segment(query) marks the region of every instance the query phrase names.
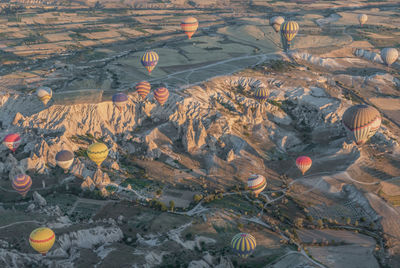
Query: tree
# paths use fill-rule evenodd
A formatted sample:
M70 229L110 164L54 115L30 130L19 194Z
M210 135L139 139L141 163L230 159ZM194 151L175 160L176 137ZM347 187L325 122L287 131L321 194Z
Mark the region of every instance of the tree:
M318 219L317 222L318 227L321 228L323 227L323 221L320 219Z
M349 225L351 224L351 220L350 217L347 217L346 220L346 224Z
M173 213L175 206L175 204L173 200L172 199L169 203L170 209Z
M200 202L203 198L204 197L200 194L195 194L197 195L194 195L193 199L196 203Z
M297 228L302 228L303 226L304 219L299 217L295 218L295 219L294 223Z

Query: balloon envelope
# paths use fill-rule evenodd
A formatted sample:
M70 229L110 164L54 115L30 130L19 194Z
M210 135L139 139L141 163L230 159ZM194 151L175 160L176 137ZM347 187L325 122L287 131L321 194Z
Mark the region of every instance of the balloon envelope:
M303 175L309 170L312 165L312 161L310 157L306 156L301 156L296 159L296 165L302 173Z
M251 234L243 233L239 233L234 236L231 242L231 246L234 252L242 258L246 258L253 253L256 247L256 240Z
M15 152L19 146L21 142L21 138L19 134L17 133L12 133L14 134L9 134L4 138L3 143L3 144L13 152Z
M74 155L71 151L65 150L61 150L63 151L58 152L55 157L57 165L59 166L66 171L70 168L73 163L74 159Z
M361 145L365 143L368 139L374 135L379 128L381 124L381 117L379 111L374 108L374 107L362 104L358 105L355 105L347 109L343 115L342 122L345 128L351 137L356 143L357 145Z
M109 151L107 147L104 143L94 143L88 147L87 153L89 158L94 162L96 163L98 167L100 167L103 161L107 158Z
M160 88L159 88L154 91L154 95L155 99L159 102L160 105L164 105L168 99L169 95L169 92L167 88L163 87L162 87Z
M264 190L267 184L265 176L259 175L254 174L249 177L247 182L248 188L251 191L256 195L256 197Z
M148 51L146 52L145 52L141 59L141 62L143 66L147 69L150 74L153 69L154 69L158 62L159 58L158 54L156 52L152 51Z
M366 23L367 19L368 21L368 16L365 14L359 14L358 16L358 20L361 26Z
M254 95L255 99L256 99L261 103L265 103L268 98L269 93L267 88L265 87L258 87L255 91Z
M285 21L283 17L279 16L275 16L270 19L270 24L274 29L277 32L279 32L281 25Z
M39 87L36 92L38 97L42 102L45 106L46 106L48 102L49 102L52 97L52 90L48 87Z
M143 82L139 82L136 86L136 90L139 95L140 95L142 99L145 99L149 93L151 89L151 87L150 83L146 81L141 81Z
M287 43L290 44L297 34L299 29L299 26L297 22L293 21L285 21L281 26L281 32L282 36L286 39Z
M397 61L399 54L397 49L393 48L385 48L381 50L381 57L385 64L389 66L395 62Z
M192 17L189 17L185 19L181 22L181 28L185 33L188 37L190 40L192 36L196 31L198 27L198 21L196 18Z
M30 189L32 184L32 181L30 176L25 174L19 174L14 177L12 181L12 185L13 189L17 191L18 193L24 197L25 197L27 193Z
M51 249L54 244L55 240L55 233L49 228L43 227L35 229L31 233L29 239L30 244L33 249L38 252L44 255Z
M121 111L121 109L125 106L128 100L128 98L126 94L122 93L117 93L112 96L112 100L115 106Z

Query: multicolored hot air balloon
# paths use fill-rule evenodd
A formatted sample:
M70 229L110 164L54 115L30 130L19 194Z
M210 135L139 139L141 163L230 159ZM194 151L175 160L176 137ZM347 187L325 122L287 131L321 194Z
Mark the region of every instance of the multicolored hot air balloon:
M117 109L121 112L122 108L125 106L128 101L128 98L126 94L122 93L117 93L112 96L112 100Z
M145 52L141 59L141 63L148 71L150 75L152 71L156 66L158 62L159 58L159 57L157 53L153 51L148 51L146 52Z
M104 143L94 143L88 147L87 153L89 158L94 162L97 164L97 165L99 169L103 161L107 158L109 151L107 147Z
M297 22L293 21L285 21L281 26L281 35L282 37L286 42L288 46L289 49L291 44L291 43L297 34L299 30L299 26Z
M279 32L281 26L284 22L285 21L283 17L279 16L274 16L276 17L272 17L269 22L270 22L270 25L274 28L275 32Z
M296 159L296 165L300 171L301 171L303 175L309 170L312 165L312 161L310 157L306 156L301 156Z
M52 90L48 87L41 87L36 90L37 96L42 102L45 106L46 106L48 102L49 102L52 97Z
M3 144L13 152L15 152L19 146L21 142L21 138L19 134L15 133L14 133L6 136L3 141Z
M160 87L154 91L154 97L159 103L162 107L165 104L168 99L169 95L169 93L168 89L164 87Z
M231 246L234 252L242 258L246 258L254 252L256 247L256 240L251 234L243 233L239 233L234 236L231 242Z
M189 17L185 19L181 22L181 28L185 33L188 37L190 40L192 36L196 31L198 27L198 21L196 18L192 17Z
M73 163L74 161L74 155L71 151L65 150L61 150L61 151L57 153L55 157L57 165L61 167L64 171L66 173Z
M368 16L365 14L359 14L357 18L358 18L359 23L362 28L363 24L365 24L368 19Z
M345 128L351 137L356 143L357 145L361 145L365 143L369 138L373 136L380 127L381 123L381 116L378 110L371 106L360 104L351 107L346 110L342 118L342 122Z
M151 87L150 83L146 81L142 81L142 82L137 83L136 88L137 93L140 95L143 100L146 98L149 93L151 89Z
M248 188L248 189L254 193L257 198L260 192L261 193L265 188L267 184L265 176L259 175L254 174L249 177L247 182Z
M44 227L40 227L32 231L30 235L29 240L31 247L36 251L40 253L44 256L45 256L47 252L51 249L55 242L55 233L49 228Z
M258 87L255 91L254 95L255 99L257 99L261 104L265 103L268 98L268 93L269 95L268 89L265 87Z
M12 185L13 189L19 193L23 197L25 197L27 193L30 189L32 184L32 180L30 176L25 174L19 174L14 177L12 181Z
M381 50L381 57L385 64L389 66L395 62L398 58L399 54L397 49L393 48L385 48Z

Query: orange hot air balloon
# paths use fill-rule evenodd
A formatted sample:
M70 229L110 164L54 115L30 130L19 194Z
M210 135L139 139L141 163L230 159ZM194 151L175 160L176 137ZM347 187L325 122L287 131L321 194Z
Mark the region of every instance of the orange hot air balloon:
M296 159L296 165L302 173L304 175L310 168L312 164L312 161L310 157L306 156L301 156Z
M196 18L192 17L189 17L185 19L181 22L181 28L185 33L188 37L190 40L192 36L196 31L198 27L198 21Z
M142 82L137 83L136 88L136 92L140 95L143 100L146 98L149 93L151 89L151 87L150 83L146 81L142 81Z
M159 103L162 107L165 104L168 99L169 95L169 92L167 88L163 87L159 88L154 91L154 97Z

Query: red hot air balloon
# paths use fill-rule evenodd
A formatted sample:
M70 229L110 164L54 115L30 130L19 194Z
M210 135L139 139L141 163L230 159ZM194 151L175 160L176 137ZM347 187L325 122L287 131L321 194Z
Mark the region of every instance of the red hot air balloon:
M6 136L3 141L3 144L13 152L15 152L19 146L21 142L21 138L19 134L18 133L14 133Z
M310 168L312 164L312 161L310 157L306 156L301 156L296 159L296 165L302 173L304 175L306 171L308 171Z
M142 81L142 82L137 83L136 88L137 93L140 95L143 100L146 98L149 93L151 89L151 87L150 83L146 81Z

